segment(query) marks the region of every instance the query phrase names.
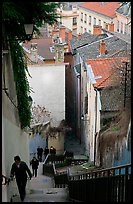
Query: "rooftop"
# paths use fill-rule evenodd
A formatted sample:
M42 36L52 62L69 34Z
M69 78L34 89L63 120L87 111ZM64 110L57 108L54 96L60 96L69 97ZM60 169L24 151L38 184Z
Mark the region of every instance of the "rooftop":
M47 37L47 38L36 39L32 39L32 40L28 42L23 44L23 46L29 50L30 50L30 47L32 43L37 43L38 55L46 59L54 59L55 55L55 53L53 53L50 51L50 47L52 47L52 39Z
M108 17L113 18L115 17L115 11L119 6L120 8L120 3L118 2L84 2L78 6L86 9L89 11L89 10L103 15Z
M101 56L100 57L99 44L100 40L94 42L88 45L82 47L78 49L77 50L82 58L86 61L86 59L92 59L101 58L106 58L115 56L127 56L131 51L131 45L119 38L115 36L112 36L104 38L105 45L106 47L107 53Z
M79 41L77 37L76 39L76 37L71 40L71 43L70 41L72 52L73 50L85 45L91 44L91 43L96 41L99 40L106 38L108 35L106 34L93 35L88 33L89 32L86 32L82 34L80 39Z
M115 85L116 85L117 80L114 79L117 79L113 76L116 76L118 78L120 75L120 69L123 61L127 59L124 57L116 57L114 58L105 58L93 59L89 59L85 62L87 62L87 64L91 65L93 72L95 77L96 83L94 86L97 88L101 88L110 86ZM115 75L117 75L118 72L118 76Z
M116 13L117 12L127 17L131 17L131 2L127 2L127 5L126 2L124 2L124 4L120 6L120 7L116 9Z

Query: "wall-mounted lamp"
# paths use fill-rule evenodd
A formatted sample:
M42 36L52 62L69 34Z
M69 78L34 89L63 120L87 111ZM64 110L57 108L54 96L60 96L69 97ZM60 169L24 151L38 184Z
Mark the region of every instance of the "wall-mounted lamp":
M81 74L77 74L76 76L79 80L81 78Z
M32 39L33 31L33 24L24 24L24 28L26 36L25 34L25 36L21 38L20 36L20 38L16 38L16 40L21 41L23 41L28 40L28 41ZM8 40L4 40L7 41L11 41L11 39L6 39Z
M33 32L33 24L24 24L25 31L27 38L26 40L30 40L32 38Z
M83 114L82 113L81 118L81 120L84 121L91 121L86 119L85 118Z

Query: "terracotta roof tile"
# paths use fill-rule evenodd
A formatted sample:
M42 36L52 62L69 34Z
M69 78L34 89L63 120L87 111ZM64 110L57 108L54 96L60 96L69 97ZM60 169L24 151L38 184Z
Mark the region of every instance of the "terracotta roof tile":
M79 5L79 6L90 10L100 14L102 14L109 17L113 18L115 15L115 11L119 6L120 8L120 4L119 2L85 2ZM103 5L101 4L103 3Z
M86 61L87 64L91 65L95 77L96 82L95 87L97 88L101 88L110 86L115 85L115 83L118 81L113 79L117 79L113 76L116 76L118 80L118 77L120 77L120 66L122 65L122 61L126 60L128 58L122 57L117 57L113 58L101 58L89 60Z

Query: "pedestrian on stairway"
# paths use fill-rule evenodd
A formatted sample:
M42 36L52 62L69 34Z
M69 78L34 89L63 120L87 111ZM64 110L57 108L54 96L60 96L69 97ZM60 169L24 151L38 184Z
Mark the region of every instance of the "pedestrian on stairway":
M37 177L37 171L39 163L38 159L34 156L30 163L32 166L32 170L33 174L32 175L36 177Z
M49 150L48 147L45 147L44 152L45 160L47 156L49 154Z
M12 165L10 173L11 181L15 175L16 179L16 181L18 188L20 196L21 201L23 201L25 197L26 193L26 192L25 188L26 190L27 178L27 172L31 181L32 175L32 174L29 168L25 162L23 160L22 162L19 156L15 156L14 159L14 163Z
M37 152L38 159L41 163L42 160L43 148L42 148L39 146L38 145Z

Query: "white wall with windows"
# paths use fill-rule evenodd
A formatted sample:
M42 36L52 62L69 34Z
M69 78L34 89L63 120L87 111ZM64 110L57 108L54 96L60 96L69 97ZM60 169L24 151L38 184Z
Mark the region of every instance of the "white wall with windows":
M78 25L77 32L82 34L82 33L86 32L86 31L90 33L90 31L92 35L93 33L93 25L101 25L103 29L104 28L105 28L107 22L107 24L113 22L113 19L109 17L99 14L95 12L90 11L82 8L79 8L79 14Z

